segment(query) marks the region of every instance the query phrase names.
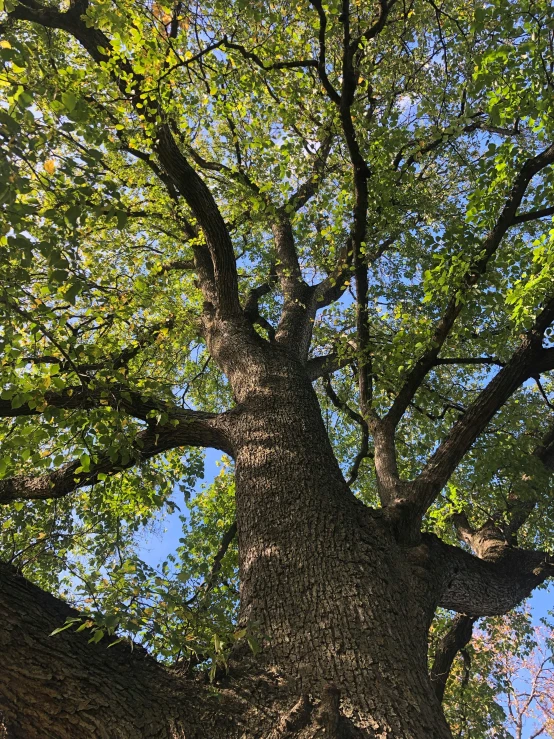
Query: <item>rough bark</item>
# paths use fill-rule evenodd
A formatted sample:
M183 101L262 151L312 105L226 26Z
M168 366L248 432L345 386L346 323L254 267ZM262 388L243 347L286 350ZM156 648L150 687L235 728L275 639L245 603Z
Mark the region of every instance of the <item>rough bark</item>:
M150 658L139 648L131 651L129 644L119 644L107 650L112 639L105 638L102 644L94 645L88 644L89 635L67 630L56 636L47 636L55 629L64 624L66 617L79 615L61 602L32 585L7 565L0 565L0 615L2 626L0 633L0 717L4 721L8 738L27 739L94 737L196 737L209 735L208 727L213 726L208 704L198 701L199 686L189 685L184 693L182 683Z
M369 512L349 491L333 454L314 393L302 367L291 360L273 364L268 359L253 391L244 393L244 388L235 388L244 398L233 429L236 471L236 494L241 580L241 621L254 631L263 645L263 659L288 673L299 693L321 695L324 686L333 685L343 698L342 710L367 737L415 738L446 737L450 735L427 675L426 658L427 618L421 618L421 605L416 593L411 594L412 570L383 520Z

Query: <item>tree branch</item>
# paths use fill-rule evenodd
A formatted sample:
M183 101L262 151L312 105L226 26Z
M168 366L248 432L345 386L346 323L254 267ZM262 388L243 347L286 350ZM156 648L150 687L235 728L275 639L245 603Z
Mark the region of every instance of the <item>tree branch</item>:
M455 357L451 358L438 358L435 362L435 366L464 364L471 365L489 365L504 366L504 363L493 357Z
M524 213L516 215L512 220L512 225L516 225L518 224L540 219L550 216L554 216L554 205L540 210L531 211Z
M485 272L489 261L498 248L505 234L511 225L517 210L525 194L527 187L533 176L554 161L554 144L546 148L539 154L526 160L516 177L510 193L494 226L483 242L478 259L468 267L462 281L462 285L451 299L441 319L437 324L428 348L414 365L385 418L387 424L391 430L395 428L413 399L425 376L436 363L439 353L464 305L462 297L470 288L474 286Z
M261 285L251 289L246 300L244 308L244 315L253 325L257 324L266 330L270 341L275 341L275 330L271 324L260 314L259 307L259 299L272 291L274 283L277 279L276 265L272 265L270 271L269 279Z
M361 438L360 447L348 476L347 485L350 486L355 482L358 476L362 461L370 456L369 441L369 433L368 424L361 415L351 408L348 404L340 399L332 386L329 375L323 376L323 385L326 393L332 403L336 408L344 413L355 423L360 426L361 432Z
M234 520L223 536L217 552L214 558L210 572L205 580L186 604L189 605L198 599L201 593L205 595L215 587L218 573L221 569L222 561L226 554L237 533L237 524Z
M377 20L364 32L352 40L350 44L350 53L353 54L359 49L362 42L364 40L368 41L374 38L383 30L388 16L396 0L391 0L387 4L386 0L379 0L379 12Z
M100 457L96 463L90 465L90 469L86 472L77 470L82 469L81 459L76 459L54 471L37 477L29 476L17 476L0 480L0 505L9 503L16 500L49 500L64 497L78 488L92 485L96 483L100 474L111 476L140 462L148 459L158 453L174 447L173 443L167 446L162 439L159 445L154 443L155 434L149 430L138 434L134 450L136 456L131 458L125 463L115 463L107 456Z
M276 62L269 64L265 64L259 56L253 52L248 50L241 44L231 41L226 36L222 44L227 48L237 50L243 58L251 60L259 67L265 71L271 71L273 70L318 67L318 61L313 59L301 60L288 60Z
M298 211L314 196L324 175L326 164L331 151L334 134L330 131L322 142L316 153L315 158L312 175L307 179L289 199L286 208L290 211Z
M319 17L319 29L318 33L319 47L319 52L317 68L320 80L329 98L338 105L340 105L340 96L330 81L327 74L326 45L326 39L327 17L322 4L321 0L310 0L311 5L316 9Z
M62 372L70 371L75 368L80 373L85 373L112 368L116 370L126 366L143 348L152 344L162 330L174 328L175 320L173 316L164 321L156 323L144 328L132 345L124 348L119 352L110 355L102 362L81 363L76 365L70 364L64 359L52 355L23 357L21 361L37 364L58 364Z
M197 680L188 680L154 659L139 645L131 645L127 640L113 644L118 638L106 636L97 643L91 643L90 630L67 629L62 635L50 636L69 619L87 620L87 614L82 614L25 579L10 565L0 562L0 648L2 655L0 666L0 700L2 715L12 736L28 737L37 736L113 736L115 732L130 737L149 736L153 737L206 735L224 737L230 711L240 709L226 706L226 712L214 710L213 700ZM195 722L195 715L201 709L202 719Z
M335 267L332 273L315 286L314 291L318 310L326 307L336 301L340 299L350 282L352 272L353 250L351 237L349 237L345 245L341 250Z
M160 270L159 270L161 274L176 270L177 271L190 271L194 269L196 265L193 259L175 259L167 262L162 265Z
M310 380L312 382L322 377L333 373L353 363L353 358L350 356L340 356L336 352L332 352L326 355L314 357L306 362L306 371Z
M181 446L212 447L232 455L233 450L226 436L217 425L219 415L190 411L181 411L181 417L177 426L154 425L138 434L130 447L132 452L127 461L115 461L107 454L100 455L91 462L88 470L83 470L81 460L76 459L51 472L37 477L21 475L0 480L0 504L8 503L14 500L34 500L53 499L63 497L77 489L95 484L101 474L111 476L147 460L162 452Z
M460 548L446 544L431 534L423 534L423 545L429 557L429 567L436 581L438 606L474 617L501 615L508 612L523 600L539 585L554 574L554 559L544 552L519 549L505 545L501 549L492 543L485 555L487 559L479 558Z
M354 276L356 283L356 322L358 353L357 362L360 409L367 422L372 414L373 379L372 374L372 361L370 349L368 296L368 268L364 245L366 240L368 207L369 200L368 181L371 173L363 155L358 140L351 109L358 84L358 68L354 61L354 54L362 38L352 41L350 33L350 0L343 0L341 18L344 30L342 65L342 82L339 109L341 123L353 170L354 193L353 221L350 235L353 255ZM383 5L381 5L381 15L383 15ZM375 36L383 26L379 26Z
M306 360L311 342L313 318L315 317L316 306L314 289L304 281L298 258L291 221L285 207L278 209L272 227L277 255L276 270L284 298L284 302L275 336L275 341L293 350L302 361Z
M164 124L160 127L155 148L161 163L177 189L187 202L204 233L213 265L215 284L219 309L228 317L240 315L241 311L238 293L238 278L234 253L229 233L212 194L204 182L186 160L175 142L168 125Z
M369 430L366 423L365 425L361 427L361 438L359 450L355 458L345 483L350 487L356 482L363 460L371 457L373 453L369 445Z
M473 628L476 618L461 614L457 614L452 620L449 628L438 644L435 650L433 664L430 671L430 679L437 698L442 702L446 686L455 657L471 640Z
M477 530L471 526L465 512L459 512L452 517L459 538L464 541L479 555L480 549L489 550L492 541L496 541L498 546L517 546L517 533L525 523L536 506L538 498L537 483L534 479L534 475L522 474L522 482L526 483L525 494L514 495L510 493L507 499L505 511L499 511L492 513L486 523ZM550 475L554 470L554 422L544 435L540 443L533 451L530 456L542 463L546 472Z

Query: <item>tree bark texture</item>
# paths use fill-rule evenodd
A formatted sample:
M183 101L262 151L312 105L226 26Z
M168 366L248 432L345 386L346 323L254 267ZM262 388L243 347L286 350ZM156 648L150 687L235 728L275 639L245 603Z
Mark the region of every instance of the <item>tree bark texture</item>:
M181 681L154 661L139 647L132 650L129 644L120 643L108 649L111 639L106 638L98 645L88 644L89 635L69 630L49 637L53 630L62 626L66 618L79 615L60 601L40 590L19 575L9 565L0 565L0 727L3 721L5 736L20 739L74 739L78 737L104 738L159 737L185 738L223 735L205 695L201 695L200 686L188 685L185 693Z
M315 395L309 383L291 367L289 377L279 377L270 396L245 402L236 441L236 490L241 578L241 619L256 631L270 660L286 669L296 683L298 692L320 695L326 685L334 685L343 697L343 710L369 737L423 738L450 736L428 678L426 643L428 622L416 593L411 594L413 571L386 526L353 497L344 481L327 438Z

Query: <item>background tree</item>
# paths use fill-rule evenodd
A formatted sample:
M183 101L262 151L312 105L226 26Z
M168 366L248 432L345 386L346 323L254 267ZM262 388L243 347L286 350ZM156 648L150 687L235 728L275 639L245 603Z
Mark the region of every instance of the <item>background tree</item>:
M554 16L549 2L398 1L165 3L3 0L1 15L0 143L2 370L2 547L0 705L8 736L380 737L440 739L452 736L439 703L455 654L467 643L475 618L507 613L553 573L551 471L554 461L552 398L554 296L552 281ZM234 460L197 502L186 527L182 549L155 570L142 563L136 546L143 528L170 509L176 483L189 491L202 469L201 450L210 446ZM427 634L438 607L458 613L437 645L430 677L427 670ZM121 642L107 650L117 628L137 636L161 661ZM81 615L46 593L64 590L89 613ZM190 676L199 662L212 665L213 688ZM239 605L235 612L237 574L232 552L238 553Z
M445 696L445 710L454 737L464 738L481 737L504 737L508 739L551 737L554 731L552 698L554 694L552 659L552 629L543 625L533 628L529 611L516 610L506 616L485 619L475 631L472 641L458 653L453 664Z

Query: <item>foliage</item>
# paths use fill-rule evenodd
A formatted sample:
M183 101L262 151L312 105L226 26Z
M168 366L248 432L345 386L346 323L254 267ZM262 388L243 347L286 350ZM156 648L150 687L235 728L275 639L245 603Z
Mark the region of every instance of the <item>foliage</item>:
M184 530L178 549L157 566L148 563L148 546L140 543L147 536L150 544L162 535L163 518L158 519L153 530L151 514L141 525L138 516L131 521L136 527L125 529L125 520L116 520L112 525L118 535L111 538L93 525L63 534L58 532L40 533L29 549L12 555L12 562L22 569L32 567L36 580L51 588L61 587L62 594L78 607L83 615L79 618L71 618L52 635L69 628L90 629L92 642L118 633L109 643L114 644L123 637L130 637L167 662L192 664L209 662L215 666L224 660L229 647L239 639L251 635L236 630L237 574L236 545L231 544L215 577L211 570L213 553L217 551L222 534L231 525L234 515L234 485L226 465L213 482L195 495L185 515L179 515ZM94 520L109 529L109 518L103 514ZM169 498L165 504L170 514L177 507ZM69 539L70 545L59 545Z
M508 739L521 739L526 736L541 737L552 737L554 733L552 698L554 694L552 659L552 629L544 625L532 627L530 611L519 609L506 616L483 620L469 645L458 657L452 670L446 697L446 712L454 736L458 739L480 739L484 737L498 737Z
M174 490L181 484L188 498L202 474L201 452L178 445L146 454L142 433L153 432L154 445L179 422L178 411L222 412L234 404L228 381L210 357L199 325L205 299L191 263L207 242L196 217L158 161L160 125L169 127L181 151L207 181L232 237L242 302L280 266L271 232L277 212L290 217L303 276L310 285L326 277L346 291L316 314L310 357L331 353L340 360L331 380L338 404L318 379L316 387L336 455L346 474L353 467L363 429L346 406L359 410L358 367L371 361L373 411L384 414L422 359L435 349L449 362L433 361L406 406L396 435L399 473L413 479L497 370L508 362L550 293L554 263L552 216L512 219L495 250L486 248L522 166L554 141L553 12L548 0L398 2L378 34L358 41L359 74L350 113L370 182L364 238L357 246L370 268L368 347L356 340L356 309L349 238L356 188L338 108L328 90L339 89L344 19L341 3L255 2L160 3L143 0L94 0L85 7L86 27L100 29L109 41L88 53L75 38L52 26L18 22L30 3L5 0L0 6L0 368L6 423L0 430L0 477L49 475L72 460L77 490L52 500L17 500L3 511L0 534L1 555L42 586L85 608L96 625L93 640L120 629L169 662L196 654L212 660L233 642L237 580L236 550L228 550L214 588L205 588L222 535L233 521L233 482L227 465L214 483L192 499L179 549L157 568L143 562L140 537L176 507ZM467 509L476 527L491 519L507 522L515 501L533 503L517 543L552 551L554 513L549 472L535 453L552 419L552 380L547 371L529 376L502 406L462 460L426 516L425 528L454 543L451 514ZM463 701L459 670L451 691L452 706L490 705L488 716L466 717L481 733L505 719L489 674L499 667L481 641L471 648L482 677L471 683L472 701ZM543 210L554 201L554 169L546 165L532 178L519 204L519 215ZM260 296L257 332L269 339L284 298L270 289ZM379 500L371 453L365 455L352 489L371 506ZM376 10L369 3L353 2L353 34L373 25ZM460 314L437 348L436 323L452 304ZM321 63L319 6L327 17L327 58ZM514 617L512 633L527 639L524 622ZM451 708L453 725L463 719Z

